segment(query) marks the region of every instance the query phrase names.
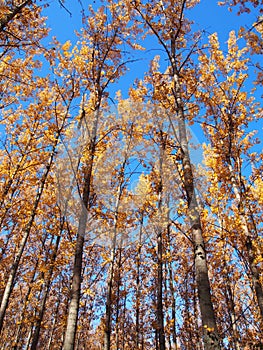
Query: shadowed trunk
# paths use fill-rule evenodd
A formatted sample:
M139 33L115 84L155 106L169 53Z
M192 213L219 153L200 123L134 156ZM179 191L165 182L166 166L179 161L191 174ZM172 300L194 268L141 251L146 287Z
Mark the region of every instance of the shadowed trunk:
M238 203L237 208L238 208L238 212L240 219L243 232L245 236L245 247L247 251L248 259L252 280L252 281L256 296L261 317L261 322L263 326L263 290L262 286L260 282L260 275L259 270L255 262L256 258L253 248L253 240L248 227L247 219L244 204L245 201L243 201L240 193L238 183L235 176L233 168L231 164L231 160L229 158L228 163L228 168L230 173L233 190L236 199Z
M211 298L211 290L208 275L207 261L200 217L198 205L195 194L195 189L194 180L191 163L186 128L186 122L184 112L184 106L181 97L181 91L179 75L175 65L175 60L172 60L173 67L174 89L175 106L177 111L177 116L180 148L182 159L183 183L185 192L187 197L188 209L188 218L190 223L195 256L195 272L197 287L199 304L200 308L203 328L205 349L208 350L218 350L221 348L215 319L215 315ZM175 57L175 54L171 57Z
M112 311L113 287L115 268L116 253L117 243L118 223L119 215L119 207L123 188L124 178L124 173L126 162L126 158L122 165L120 172L120 182L118 186L117 195L115 206L114 214L113 233L113 239L112 243L111 252L110 266L107 287L106 310L105 319L104 340L104 350L110 350L111 338Z
M81 287L82 271L82 262L84 243L86 228L88 214L90 195L91 191L92 175L93 163L95 148L95 138L91 141L90 148L90 159L87 168L84 181L84 186L82 200L82 205L78 228L74 259L73 274L70 296L71 297L68 312L67 325L66 329L64 342L63 346L63 350L73 350L74 348L77 325L79 307ZM97 132L97 126L96 129Z
M46 303L46 301L48 297L52 280L53 273L55 261L56 259L60 241L61 239L61 233L63 229L64 223L64 218L61 223L59 236L57 236L55 246L49 261L48 263L50 264L48 274L44 279L45 280L45 284L40 305L40 308L35 326L34 332L32 337L32 341L30 349L32 350L36 350L39 339L41 325L44 315Z
M59 139L57 138L54 145L50 155L49 160L46 166L46 169L41 179L39 187L36 196L31 215L24 231L23 236L20 242L14 261L10 270L9 276L4 292L2 299L0 310L0 332L1 332L3 325L5 314L14 285L14 283L17 272L24 250L34 222L37 211L38 206L45 186L48 175L56 153L57 144Z
M140 305L141 301L141 280L140 275L141 263L141 259L142 239L143 219L143 211L141 214L140 221L139 242L137 250L136 263L136 315L136 349L140 349L140 337L143 333L143 331L141 325Z
M164 231L163 222L163 165L165 153L167 135L160 131L159 166L158 192L158 216L157 239L157 326L159 346L159 350L165 350L165 338L164 323L163 300L163 229Z
M177 350L177 343L176 324L176 301L175 297L174 278L173 273L172 264L169 260L168 262L168 266L169 282L170 294L171 292L172 306L171 304L172 309L171 314L173 322L171 326L171 333L173 342L172 345L175 350ZM170 242L170 224L168 224L167 229L167 234L169 242ZM171 251L170 249L170 245L169 243L168 249L169 253Z
M184 15L187 1L185 0L179 3L172 0L167 5L167 9L162 5L160 11L160 15L169 18L170 27L164 29L156 24L152 18L152 14L146 15L139 2L134 3L134 8L140 15L144 22L152 32L164 50L171 65L172 91L171 90L174 101L173 116L169 115L169 110L167 111L169 119L173 129L175 139L178 145L181 161L183 188L187 198L188 212L187 216L190 224L194 252L195 272L203 330L204 345L206 350L217 350L221 349L220 342L215 319L215 315L211 298L211 290L208 276L208 272L205 248L198 205L195 194L195 186L191 163L188 140L185 111L187 107L182 99L182 87L181 74L185 65L190 61L191 54L196 47L191 47L188 54L185 58L181 49L182 45L181 41L186 40L185 36L189 25L185 20ZM177 14L168 11L177 6ZM169 38L166 36L169 28Z

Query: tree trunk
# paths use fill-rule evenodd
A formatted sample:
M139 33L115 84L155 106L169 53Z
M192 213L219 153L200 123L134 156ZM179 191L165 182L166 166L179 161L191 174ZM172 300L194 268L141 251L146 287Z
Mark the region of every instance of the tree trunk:
M139 349L140 345L140 335L141 335L143 331L141 325L140 317L141 289L140 273L141 261L141 257L142 239L143 219L143 213L141 213L140 224L139 238L139 242L137 250L136 263L136 291L136 327L135 325L136 333L136 349Z
M263 325L263 291L262 286L260 282L260 275L259 270L255 262L255 255L253 249L252 237L248 236L247 235L246 246L248 254L248 258L252 279L253 285L254 287L257 300L260 313L261 317L261 322Z
M116 349L118 350L119 348L119 320L120 302L120 293L121 277L121 273L122 255L122 243L120 247L118 250L119 255L118 258L117 270L118 268L117 277L117 289L116 306Z
M56 259L60 241L61 237L61 232L63 228L64 223L64 219L61 224L60 230L60 234L57 236L54 250L53 251L49 262L48 262L50 265L47 277L45 277L45 285L43 293L39 312L36 323L35 324L34 332L32 337L32 341L30 349L32 350L36 350L39 339L41 325L43 318L45 310L46 301L48 297L52 281L52 277L54 268L54 264Z
M165 339L164 324L163 301L163 228L164 230L163 223L163 163L165 154L166 144L166 137L160 129L160 144L159 167L158 192L158 215L157 238L157 325L159 346L159 350L165 350Z
M174 90L173 89L177 113L180 149L182 158L182 169L183 173L184 189L186 193L188 206L188 218L190 223L195 256L195 273L198 293L198 297L201 314L203 329L205 349L208 350L217 350L221 348L215 319L215 315L211 298L211 290L208 276L208 272L205 248L204 240L203 240L201 223L197 200L195 194L195 188L190 157L188 141L186 129L186 123L184 113L184 108L181 96L181 90L179 76L176 68L174 64L173 68Z
M240 347L238 339L239 339L238 333L237 330L237 324L236 326L237 319L235 311L235 307L233 295L230 284L230 279L227 271L226 282L227 280L226 287L226 300L228 304L230 320L232 337L232 344L234 345L234 349L236 350L240 350ZM225 265L226 267L226 263L225 261Z
M17 272L20 262L22 256L29 236L34 222L37 211L38 206L43 192L48 175L56 153L56 149L58 141L58 138L57 138L54 145L48 162L46 166L46 169L43 175L37 192L36 197L30 218L27 224L16 255L12 266L10 271L9 276L4 292L2 299L0 310L0 332L1 332L3 325L5 314L14 285L14 283Z
M245 243L245 247L247 251L249 265L251 273L252 281L255 291L256 296L261 317L261 322L263 325L263 290L262 286L260 282L260 274L257 266L255 263L255 254L253 248L253 241L248 227L244 204L241 197L238 187L238 184L230 161L229 159L228 168L230 173L233 189L238 205L237 207L242 227L246 242Z
M174 349L177 350L177 343L176 324L176 303L174 285L173 281L174 281L172 265L170 261L168 261L168 265L169 281L169 285L172 302L172 312L171 310L172 318L173 322L171 326L171 332L172 336L173 344ZM168 224L167 229L167 233L169 243L170 241L170 224ZM170 251L170 242L168 247L169 253Z
M75 339L77 326L78 315L80 296L81 287L82 259L83 254L84 238L86 229L87 217L87 211L86 206L82 207L81 215L79 223L75 252L75 257L74 262L72 283L71 290L71 298L69 306L66 331L63 348L63 350L74 350Z
M116 255L116 250L118 229L119 211L119 207L123 189L123 185L125 180L124 176L127 159L127 153L129 149L129 143L128 143L124 158L119 174L119 181L114 211L113 234L113 239L111 251L111 258L107 288L106 308L104 336L104 350L110 350L111 334L112 312L112 292L113 286Z
M53 315L52 325L51 332L49 335L49 340L47 346L47 350L51 350L53 338L56 322L58 318L58 315L60 303L60 299L58 298L57 304L56 306L55 313Z
M118 214L118 210L120 197L120 193L119 192L118 197L116 203L116 208L114 218L114 233L113 242L111 250L111 254L110 265L108 280L107 287L106 310L106 314L104 334L104 350L110 350L111 339L111 335L112 313L112 295L114 276L115 265L116 253L117 231ZM120 187L119 185L119 189L120 191Z
M86 228L88 213L89 208L90 210L90 198L92 187L92 175L94 158L95 154L98 124L100 112L100 100L96 104L95 118L92 129L90 141L88 146L89 158L86 163L87 167L84 176L84 180L82 196L82 205L78 228L77 236L74 259L72 283L71 288L70 298L65 336L63 346L63 350L74 350L76 333L81 289L82 269L82 262L84 243Z
M215 315L211 299L211 291L209 282L205 248L203 237L200 216L197 201L195 195L195 187L191 164L186 126L185 113L185 106L181 96L181 92L180 70L186 65L190 58L191 50L185 61L177 62L182 54L179 47L178 53L176 48L181 46L180 37L185 37L185 32L183 32L184 12L187 1L182 1L180 11L178 18L179 27L170 26L169 39L164 39L162 28L156 27L155 23L151 21L151 16L146 16L141 9L139 3L135 3L134 7L140 15L145 23L151 30L156 37L166 53L171 65L172 84L172 92L174 100L174 113L176 113L176 118L178 130L178 136L174 123L168 111L168 116L174 132L175 139L178 144L182 165L182 172L183 186L187 197L188 209L188 218L190 223L193 245L195 256L195 271L199 303L200 307L204 338L205 350L219 350L221 347L215 319ZM175 5L174 0L170 4Z
M20 343L21 329L22 331L23 322L27 306L27 305L29 301L29 297L31 293L32 287L33 281L34 283L36 273L38 268L38 263L39 261L37 259L32 276L29 282L29 287L25 297L24 302L23 309L20 318L20 322L18 327L16 331L16 335L13 347L12 346L12 350L15 350L20 349L21 345Z
M158 260L157 265L158 263L157 274L157 321L158 327L159 349L161 350L165 350L165 342L164 325L163 304L163 286L162 288L163 280L163 263L162 259L163 251L162 234L161 231L158 235L157 240L157 248Z
M127 334L126 328L125 325L126 316L127 304L127 297L128 293L125 293L125 295L123 305L123 314L122 331L122 346L121 350L125 350L126 349L125 345L126 343L125 334ZM126 287L125 285L125 289L126 291Z

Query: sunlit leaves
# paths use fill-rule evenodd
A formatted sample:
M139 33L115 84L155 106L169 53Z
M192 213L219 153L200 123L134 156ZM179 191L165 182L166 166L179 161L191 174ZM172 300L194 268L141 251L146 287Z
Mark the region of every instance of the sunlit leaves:
M256 62L262 50L262 24L260 18L238 33L232 31L224 44L219 34L193 33L187 15L199 1L184 1L108 1L99 6L95 3L83 12L83 26L75 38L61 43L54 38L48 50L41 41L48 33L44 19L37 1L28 3L21 13L8 22L1 33L0 83L1 133L0 239L1 271L0 291L2 295L25 233L29 233L19 262L5 319L2 341L6 348L30 346L43 303L45 308L40 331L39 347L61 348L71 295L72 271L77 244L78 224L83 203L83 194L88 168L90 173L88 211L83 252L82 285L79 307L79 320L76 336L76 347L98 349L103 346L107 295L111 298L112 347L148 350L159 347L156 337L159 327L156 316L158 268L162 265L164 330L167 347L202 348L202 331L210 333L214 330L206 323L201 326L195 266L196 251L192 231L192 222L199 211L208 263L208 275L211 282L212 297L219 331L226 349L245 348L250 340L259 339L260 315L256 300L254 270L262 268L262 210L263 204L262 163L263 157L259 143L261 114L257 92L252 85L254 79L257 85L262 83L261 64ZM182 139L182 125L194 125L194 131L203 144L203 166L183 163L191 141L189 129ZM223 1L232 5L241 5L241 11L247 11L250 5L258 9L258 1ZM189 187L192 183L196 191L196 212L190 212ZM2 6L1 22L16 2L6 1L6 6ZM132 82L126 82L127 63L132 73ZM146 62L144 73L136 70L142 63ZM158 249L158 236L162 239L162 255ZM112 289L109 295L109 276L112 276ZM193 176L187 178L186 166Z

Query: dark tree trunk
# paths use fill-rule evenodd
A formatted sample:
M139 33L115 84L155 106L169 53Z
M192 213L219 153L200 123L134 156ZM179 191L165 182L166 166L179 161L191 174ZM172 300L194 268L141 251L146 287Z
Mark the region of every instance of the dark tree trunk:
M38 206L45 186L48 175L56 153L57 144L59 139L57 138L50 155L49 160L46 166L46 169L41 179L39 187L36 196L33 208L28 222L24 231L24 233L19 245L15 258L10 271L9 276L4 292L0 308L0 332L1 332L3 325L5 314L14 285L14 283L18 268L26 245L29 236L34 222L37 211Z
M60 231L59 235L57 236L55 246L49 262L48 263L50 264L48 274L45 278L45 284L44 289L42 294L42 298L38 315L37 320L35 324L34 332L32 337L31 350L36 350L39 339L41 324L42 323L45 310L46 302L47 299L49 294L50 288L52 281L52 277L54 268L54 264L56 259L60 241L61 237L61 233L63 228L64 223L64 219L61 224Z
M82 274L82 263L84 243L85 237L88 212L90 208L90 199L92 188L92 175L94 158L96 146L97 131L99 116L99 103L98 105L95 120L93 126L91 139L89 145L89 158L86 163L86 172L85 170L82 198L82 204L78 228L77 236L74 259L72 283L71 287L69 308L68 311L67 325L64 339L63 350L74 350L79 308Z

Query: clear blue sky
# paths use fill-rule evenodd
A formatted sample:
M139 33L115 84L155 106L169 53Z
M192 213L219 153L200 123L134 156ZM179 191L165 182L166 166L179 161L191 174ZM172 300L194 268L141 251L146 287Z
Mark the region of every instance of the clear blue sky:
M234 29L237 32L241 25L250 28L252 24L257 18L257 11L253 10L250 15L244 14L240 16L236 16L234 10L231 14L228 10L227 6L219 7L216 0L201 0L199 4L189 11L189 17L195 22L194 29L199 30L206 30L209 34L216 32L218 33L221 45L225 45L227 41L229 32ZM71 12L72 16L64 9L60 7L58 0L53 0L49 8L45 9L44 13L48 18L47 25L52 28L49 37L56 36L59 41L63 43L68 40L72 41L73 45L77 39L74 33L75 30L79 30L81 27L81 14L80 16L81 7L78 0L66 0L65 5L67 9ZM130 74L128 73L125 78L126 91L127 90L127 86L131 84L135 77L134 71L136 71L136 75L138 78L142 78L144 73L148 68L149 60L159 53L156 51L144 52L138 54L143 60L138 64L134 64L130 66ZM100 1L89 1L82 0L82 2L88 9L88 5L97 6L99 5Z
M217 0L201 0L199 4L189 11L189 18L195 22L193 30L203 30L211 34L217 31L222 49L226 44L230 30L238 31L241 25L249 29L257 18L258 14L257 10L253 9L250 14L243 14L239 16L236 15L237 9L229 13L227 6L217 6ZM73 31L81 29L81 14L80 16L81 7L78 0L66 0L65 5L72 15L60 6L57 0L53 0L49 8L45 9L45 14L48 18L47 24L51 27L50 37L56 36L59 41L63 43L68 40L71 40L73 45L77 39ZM141 62L130 65L130 70L119 83L115 91L119 89L123 90L123 96L126 96L129 87L133 82L136 77L142 78L148 67L149 62L158 52L153 50L149 52L142 52L138 54L143 58ZM191 128L197 140L204 141L201 130L197 125ZM95 7L99 5L100 1L81 0L84 6L91 5ZM258 136L263 139L262 124L262 120L254 126L258 131ZM258 151L262 146L261 145L257 147ZM200 155L195 154L200 160ZM111 97L114 97L114 91ZM256 97L260 97L258 93Z
M238 30L241 25L250 27L250 26L257 18L257 10L253 9L250 14L243 14L240 16L234 16L235 10L231 13L228 11L227 6L217 6L217 0L201 0L199 4L189 12L190 16L197 24L196 28L205 29L211 33L218 32L222 41L227 40L229 31L233 29ZM62 9L57 0L53 0L48 8L44 12L48 17L48 23L52 29L51 35L56 35L59 40L63 42L69 39L75 41L74 30L81 27L81 21L80 12L81 8L78 0L67 0L65 4L66 8L72 13L71 17L66 11ZM99 2L97 1L82 1L88 8L88 5L96 6Z

